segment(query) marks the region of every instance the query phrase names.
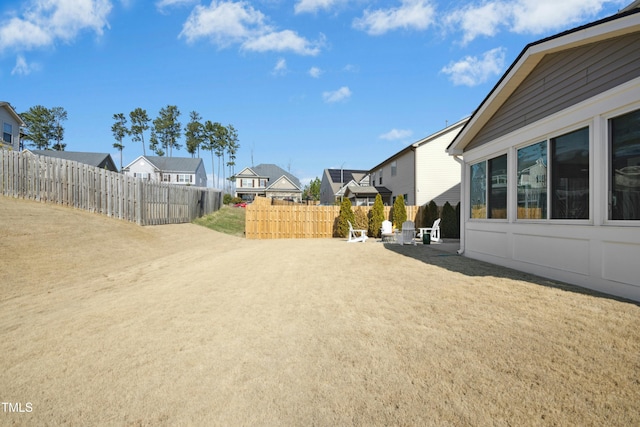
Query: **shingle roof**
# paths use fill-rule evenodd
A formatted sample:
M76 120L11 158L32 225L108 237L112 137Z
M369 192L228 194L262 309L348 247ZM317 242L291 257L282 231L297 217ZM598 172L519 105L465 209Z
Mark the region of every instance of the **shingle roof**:
M269 177L269 183L272 183L282 176L284 175L289 179L296 185L301 188L301 184L298 178L274 164L260 164L251 168L256 174L262 177Z
M144 156L147 160L157 168L165 172L184 172L195 173L202 161L202 159L198 158L168 157L160 156Z
M102 167L105 163L105 161L109 162L113 164L110 154L106 153L79 152L67 151L43 150L28 150L33 154L63 159L98 167Z

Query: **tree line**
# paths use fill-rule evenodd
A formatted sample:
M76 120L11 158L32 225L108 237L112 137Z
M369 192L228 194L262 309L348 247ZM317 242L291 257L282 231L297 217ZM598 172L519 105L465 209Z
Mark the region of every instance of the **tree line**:
M178 142L184 131L186 150L193 157L200 157L200 150L210 151L211 157L212 175L215 176L215 164L214 157L218 158L218 174L222 173L223 181L226 182L225 169L220 165L228 167L229 176L233 176L234 172L236 155L240 147L237 129L231 124L224 126L218 122L206 121L195 111L191 111L189 115L190 120L183 128L178 118L181 113L176 105L168 105L160 110L158 115L153 121L149 118L147 111L139 107L129 113L130 126L124 113L117 113L112 116L114 122L111 129L116 142L112 146L120 151L120 163L122 169L122 152L124 148L123 140L127 136L131 136L132 141L141 143L144 155L146 156L145 132L150 129L149 149L159 156L167 155L171 157L174 149L179 150L183 146Z
M32 106L28 111L19 114L26 126L23 129L21 139L27 141L31 141L31 145L40 150L49 149L60 151L64 151L66 144L62 142L64 138L64 128L61 123L67 119L67 111L62 107L47 108L41 105Z

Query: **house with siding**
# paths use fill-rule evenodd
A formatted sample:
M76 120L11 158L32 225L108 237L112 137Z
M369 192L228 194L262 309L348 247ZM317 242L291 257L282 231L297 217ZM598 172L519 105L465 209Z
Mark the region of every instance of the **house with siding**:
M376 195L380 193L384 197L388 197L388 190L385 188L377 188L370 185L370 177L367 170L345 169L330 169L323 170L320 189L320 204L325 205L332 205L339 201L344 197L350 198L352 205L369 205L373 203Z
M21 150L20 132L20 128L27 126L9 103L7 102L0 101L0 122L2 126L2 139L0 142L0 148L17 150Z
M462 164L461 221L460 253L469 257L513 268L618 296L640 300L640 283L637 264L640 256L640 1L636 1L615 15L527 45L446 150Z
M178 185L190 185L200 187L207 187L207 178L204 163L200 158L166 157L160 156L143 156L137 158L122 169L122 173L134 177L152 181Z
M302 200L302 189L301 184L298 178L274 164L258 164L260 165L245 168L233 177L236 185L235 196L247 201L251 201L257 196L282 200L289 200L299 202Z
M110 154L106 153L82 152L47 150L24 150L33 154L43 156L73 161L108 170L116 172L118 171L116 166Z
M460 164L446 153L446 149L468 120L466 118L412 144L372 168L369 172L373 185L386 188L390 192L386 204L392 204L396 197L403 196L407 205L423 205L433 200L439 207L448 202L454 206L460 201Z

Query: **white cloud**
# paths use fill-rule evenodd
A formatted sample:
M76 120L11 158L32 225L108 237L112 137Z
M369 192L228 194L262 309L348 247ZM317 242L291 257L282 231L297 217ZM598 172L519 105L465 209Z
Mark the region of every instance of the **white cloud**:
M32 71L36 71L40 68L38 64L34 63L29 64L23 55L18 55L16 61L16 66L11 70L11 75L29 75Z
M289 30L283 30L285 31L273 32L251 38L242 43L242 49L246 50L262 52L269 51L278 51L276 52L290 51L302 55L308 55L313 56L318 54L323 43L322 39L318 42L310 42L293 31Z
M335 91L329 91L323 92L322 97L326 103L333 103L337 102L344 101L351 97L352 94L349 88L344 86L339 89Z
M198 0L160 0L156 2L156 8L160 11L162 11L167 8L174 7L189 6L198 2Z
M0 51L7 49L26 50L43 47L52 46L58 39L69 43L82 31L88 29L92 30L98 35L102 35L105 28L109 28L107 18L113 6L109 0L35 0L29 3L21 17L15 15L9 19L0 22Z
M379 136L380 139L391 140L396 140L405 139L411 136L412 136L413 132L411 130L395 129L395 128L390 131L386 133Z
M300 0L294 5L294 10L296 14L303 13L313 13L317 12L322 9L327 10L331 9L333 6L344 2L344 0Z
M392 30L402 28L407 29L424 30L434 23L435 13L435 9L430 0L402 0L402 5L396 8L384 9L380 9L372 11L366 10L361 18L358 18L353 21L354 28L365 31L371 35L380 35Z
M302 55L317 55L324 44L324 35L320 36L319 40L314 42L308 40L291 30L278 31L268 23L268 18L261 12L255 9L249 3L228 1L224 2L217 2L213 0L209 6L198 5L193 10L184 25L179 37L191 42L201 39L207 39L222 48L235 44L239 44L243 50L262 52L269 51L274 51L278 52L289 51Z
M286 74L288 70L286 60L282 58L280 58L277 62L272 72L273 75L282 75Z
M452 12L443 19L445 26L453 31L459 31L463 33L462 43L466 44L480 36L492 37L498 34L503 29L520 34L540 35L564 29L596 17L606 3L621 4L626 4L626 1L614 0L520 0L513 1L494 0L477 5L464 6Z
M485 82L491 77L499 74L503 71L505 63L505 48L496 48L484 53L481 58L468 56L457 62L451 63L440 71L450 76L449 77L455 85L475 86Z
M308 72L311 77L315 78L319 78L323 72L320 68L316 67L311 67Z

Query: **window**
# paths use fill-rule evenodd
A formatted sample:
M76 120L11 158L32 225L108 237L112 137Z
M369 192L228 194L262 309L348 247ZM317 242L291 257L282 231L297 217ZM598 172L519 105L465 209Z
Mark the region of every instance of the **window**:
M383 179L382 168L379 172L379 185L381 186L383 182Z
M517 155L517 219L547 219L547 141L543 141L518 150Z
M134 173L134 177L136 177L140 178L144 180L145 179L150 179L150 174L148 173Z
M395 161L394 160L391 164L391 176L396 176L397 170L397 162Z
M554 138L550 139L551 179L551 218L556 219L588 219L589 213L589 128L583 128L576 131Z
M12 143L12 133L13 135L12 125L8 123L4 123L3 128L3 140L4 142L9 144L10 146Z
M613 220L640 220L640 110L635 111L609 120L610 158L610 198L609 203L610 209L609 218Z
M240 183L242 188L252 188L253 186L253 179L242 178Z
M259 183L260 188L266 188L267 186L267 184L268 180L266 179L260 179L259 181L260 185Z
M176 179L177 177L176 182L181 183L187 183L191 182L191 175L189 174L177 174Z
M163 174L163 182L171 182L171 179L170 174Z
M503 219L507 217L507 154L495 158L475 164L471 166L471 218L498 218Z
M482 162L471 165L470 205L471 211L470 213L471 218L486 218L486 162Z

